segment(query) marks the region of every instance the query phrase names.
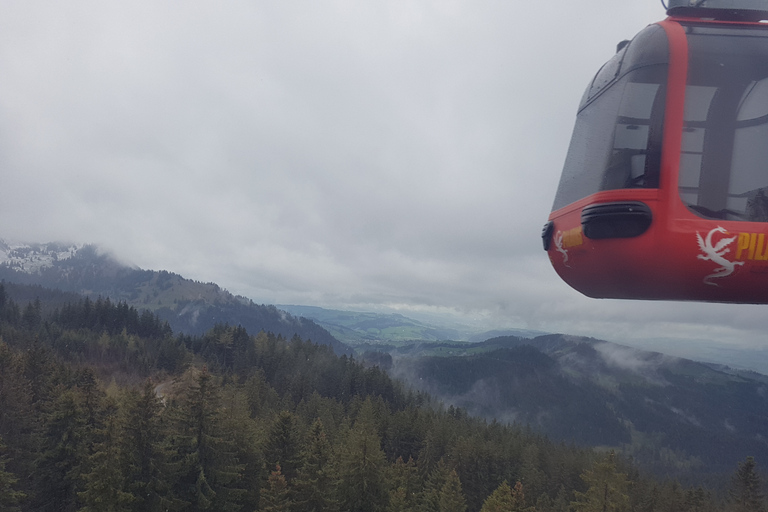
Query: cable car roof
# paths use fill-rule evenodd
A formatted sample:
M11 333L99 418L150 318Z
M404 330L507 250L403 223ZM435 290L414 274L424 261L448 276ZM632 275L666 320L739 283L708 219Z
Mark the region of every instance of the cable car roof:
M687 16L728 20L757 21L768 20L768 0L668 0L668 14L678 16Z

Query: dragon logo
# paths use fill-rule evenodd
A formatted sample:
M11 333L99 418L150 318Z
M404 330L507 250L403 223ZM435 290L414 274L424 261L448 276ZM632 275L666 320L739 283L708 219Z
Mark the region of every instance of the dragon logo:
M567 262L568 262L568 251L563 248L563 235L562 231L557 231L554 237L555 249L563 255L563 262L566 267L570 267Z
M728 260L723 256L731 251L727 247L736 240L737 236L726 238L722 238L713 246L713 236L716 232L727 234L727 230L719 226L709 231L704 239L697 230L696 234L699 247L703 254L697 255L698 259L706 261L710 261L720 266L714 270L714 272L704 277L703 282L708 285L719 286L713 279L722 278L730 275L734 272L737 265L743 265L745 262L736 262Z

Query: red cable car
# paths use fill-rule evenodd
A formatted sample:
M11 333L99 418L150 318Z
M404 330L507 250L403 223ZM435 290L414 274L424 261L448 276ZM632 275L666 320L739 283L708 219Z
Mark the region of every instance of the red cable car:
M542 234L545 249L557 273L571 286L589 297L751 303L768 303L768 23L768 0L679 0L671 2L667 19L644 28L632 41L620 43L617 53L598 72L583 96L552 212Z

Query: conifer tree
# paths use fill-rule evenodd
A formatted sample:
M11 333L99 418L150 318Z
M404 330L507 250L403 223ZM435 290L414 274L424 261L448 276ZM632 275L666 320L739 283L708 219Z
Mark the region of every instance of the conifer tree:
M322 422L317 418L310 429L308 443L303 456L304 464L299 470L294 483L295 493L295 509L304 512L315 512L330 511L336 508L335 497L335 487L337 480L333 466L333 458L332 447L326 436Z
M661 492L659 482L647 479L640 479L633 484L631 491L630 500L637 509L641 512L656 511L660 506Z
M94 372L89 366L80 371L76 377L76 388L79 394L87 436L86 441L89 451L91 453L97 430L100 431L103 427L103 416L104 412L102 402L106 395L101 389Z
M247 332L241 325L233 329L233 348L234 358L233 371L239 375L245 376L252 364L254 357L254 344Z
M595 461L591 470L586 470L581 476L582 480L589 486L585 493L576 492L576 500L570 504L575 512L622 512L628 510L629 504L628 490L630 484L626 474L618 471L615 459L615 455L612 450L604 459Z
M38 297L34 302L30 302L24 309L22 320L23 327L32 330L37 329L42 323L41 303Z
M36 339L28 349L24 351L21 364L23 369L23 373L28 382L33 404L39 404L50 399L50 395L53 387L52 381L52 377L55 371L55 366L52 360L51 354L49 349L43 346Z
M762 484L760 476L757 470L757 464L752 456L746 458L744 462L739 463L738 469L732 478L731 485L729 492L730 511L735 512L761 512L765 511L765 500L762 489Z
M418 469L413 459L409 458L408 462L404 462L402 457L399 457L395 463L391 466L389 481L390 481L389 502L388 512L410 512L419 510L419 502L420 480L418 474Z
M218 386L205 366L187 387L183 396L174 409L175 416L174 429L170 439L170 446L174 452L175 482L175 497L190 504L186 510L197 511L207 510L226 511L239 510L243 491L236 486L241 478L243 469L234 455L235 449L232 445L231 440L223 436L220 426L220 399Z
M439 512L465 512L467 508L466 500L463 494L459 477L456 471L452 470L448 475L446 481L441 490L438 502L439 504Z
M136 498L131 504L132 511L141 512L158 512L173 508L173 501L169 495L170 487L167 474L169 470L168 463L169 454L165 445L165 436L160 420L161 403L155 392L152 382L147 379L140 393L136 391L130 391L125 394L121 411L122 434L119 441L120 445L119 458L127 482L126 490Z
M290 487L302 463L301 456L303 445L299 430L296 415L284 410L278 414L269 430L266 445L264 449L264 457L268 467L275 467L278 463L281 467L281 473Z
M19 506L26 497L25 493L18 491L16 486L18 479L14 474L6 470L6 465L9 458L5 455L6 447L3 443L2 438L0 438L0 511L7 512L16 512L20 510Z
M259 367L246 381L243 387L251 417L255 417L259 416L268 417L277 406L279 401L279 397L275 391L266 381L263 371Z
M660 503L662 504L663 510L676 511L685 509L685 494L682 488L678 482L673 481L663 484L659 498Z
M570 501L564 486L561 486L558 492L554 498L545 493L541 494L537 497L535 506L531 506L531 510L537 512L571 512Z
M38 429L38 419L34 413L30 383L24 376L21 359L0 337L0 438L6 443L6 450L5 454L9 457L7 470L17 475L30 475L33 471L33 466L39 446Z
M410 512L418 509L413 504L409 502L409 496L406 490L401 487L389 490L389 499L386 511L389 512Z
M526 512L530 510L530 508L526 507L526 501L522 482L517 481L514 488L512 490L512 495L515 512Z
M67 389L59 394L45 420L42 454L37 465L37 471L40 476L40 486L36 497L40 502L40 510L55 512L72 512L80 506L76 494L82 490L81 474L88 454L86 443L88 435L84 414L80 401L80 396L75 390Z
M451 423L444 421L437 421L433 418L431 423L426 430L418 458L419 467L424 477L428 478L444 457L455 440L455 430Z
M527 494L530 498L534 498L540 495L544 491L546 482L546 474L540 469L539 456L539 448L537 444L531 443L523 449L520 473L520 481L524 486Z
M407 409L393 412L389 420L387 428L386 441L387 447L386 451L388 456L392 459L402 456L404 460L414 457L418 457L423 435L419 421L420 415L418 409L411 404Z
M287 482L281 471L281 467L278 463L269 475L266 488L261 493L260 505L259 512L288 512L291 510L293 503L290 498L290 494Z
M242 468L241 477L236 485L241 495L242 510L254 510L258 508L259 502L259 495L262 484L265 465L262 451L263 433L256 422L251 418L247 399L241 386L233 384L225 387L222 394L222 409L225 413L221 419L222 436L226 437L232 444L234 448L234 455Z
M348 434L340 459L340 468L339 501L342 510L349 510L359 512L376 512L385 510L389 495L385 476L386 460L384 453L381 448L381 441L373 421L373 410L370 400L366 400L353 427Z
M421 509L428 512L439 512L440 503L439 505L440 493L448 478L450 470L442 457L437 464L427 477L421 499Z
M716 510L713 505L711 496L708 491L701 487L697 487L699 488L687 490L685 494L685 512L715 512Z
M95 445L94 452L90 457L90 463L91 471L83 476L86 483L84 491L78 493L80 499L84 506L78 510L82 512L127 512L131 510L130 505L136 498L130 493L125 491L125 479L120 466L117 462L119 458L119 435L116 414L114 413L106 417L104 431L99 433L103 440Z
M3 287L0 297L2 300L0 303L0 322L6 322L11 325L18 326L21 320L21 311L18 305L12 300L8 299Z
M480 512L533 512L536 507L526 507L523 487L522 483L518 481L513 489L505 480L485 501Z

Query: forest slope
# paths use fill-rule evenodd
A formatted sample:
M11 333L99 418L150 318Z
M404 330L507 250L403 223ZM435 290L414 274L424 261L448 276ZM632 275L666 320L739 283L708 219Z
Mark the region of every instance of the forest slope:
M495 338L480 344L452 345L453 356L398 357L399 351L394 351L392 375L451 404L483 417L528 424L554 438L595 446L611 446L633 456L640 464L661 474L691 475L721 472L750 454L768 461L768 378L752 372L733 372L688 360L640 350L594 339L560 335L548 335L531 339L508 337ZM472 350L464 355L461 349Z
M473 418L460 408L443 409L426 395L409 392L376 367L366 368L345 356L338 357L326 346L261 332L253 336L243 328L220 325L203 335L174 335L163 321L149 311L141 312L123 302L82 299L59 308L38 300L20 305L9 299L0 283L0 508L5 510L60 511L252 510L485 511L494 503L512 499L519 511L558 512L624 508L682 512L722 510L723 503L704 488L684 489L674 482L651 479L617 456L556 444L526 428ZM737 484L761 478L747 459L734 486L737 499L745 495ZM164 382L162 398L157 395L155 382Z

